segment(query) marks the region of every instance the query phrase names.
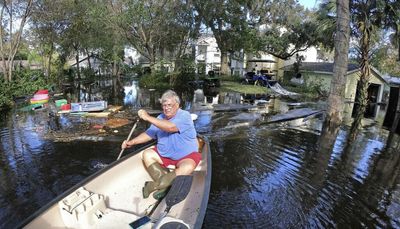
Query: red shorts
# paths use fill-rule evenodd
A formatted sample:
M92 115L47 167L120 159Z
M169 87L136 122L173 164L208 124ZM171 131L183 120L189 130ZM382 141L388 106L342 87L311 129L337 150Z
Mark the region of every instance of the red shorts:
M173 160L169 158L161 156L158 151L156 146L155 145L154 149L157 153L161 159L163 163L162 165L163 167L167 167L170 165L176 166L179 162L183 160L188 158L193 160L195 162L196 166L198 165L201 159L202 155L198 152L193 152L182 158L178 160Z

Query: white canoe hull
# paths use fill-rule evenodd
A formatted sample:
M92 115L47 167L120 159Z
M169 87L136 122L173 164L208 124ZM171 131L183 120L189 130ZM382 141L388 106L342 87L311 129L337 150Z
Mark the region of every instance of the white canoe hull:
M151 195L148 199L143 199L142 194L142 189L144 182L151 179L144 167L141 157L141 151L137 151L118 160L67 191L33 215L23 224L23 228L132 228L128 225L146 214L157 201ZM211 155L207 138L203 138L205 142L202 152L202 160L193 173L193 182L188 196L181 202L173 206L168 215L168 219L174 218L182 221L191 228L201 228L207 206L210 188L211 176ZM153 218L158 218L165 209L166 205L164 199L158 206L152 215ZM148 223L142 228L150 228L154 227L153 223ZM86 197L90 194L90 198L79 199L78 195ZM69 209L69 203L75 201L75 205L72 203Z

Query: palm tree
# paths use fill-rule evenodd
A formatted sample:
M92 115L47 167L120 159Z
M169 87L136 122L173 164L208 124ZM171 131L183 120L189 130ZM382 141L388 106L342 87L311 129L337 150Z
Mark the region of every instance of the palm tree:
M358 40L358 47L360 71L360 77L357 85L356 106L354 121L351 128L355 130L358 130L361 124L361 120L365 112L368 101L368 90L370 74L370 61L369 63L371 47L377 35L382 23L382 11L375 0L353 0L351 3L351 10L354 28L353 31L354 35ZM351 131L355 133L353 137L357 136L357 131Z

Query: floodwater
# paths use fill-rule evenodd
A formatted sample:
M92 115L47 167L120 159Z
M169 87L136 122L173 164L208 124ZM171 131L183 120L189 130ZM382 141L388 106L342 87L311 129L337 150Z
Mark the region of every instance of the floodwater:
M323 103L296 104L277 98L250 97L234 93L220 93L213 91L206 92L204 98L193 92L182 95L184 107L199 115L195 123L196 129L211 139L212 161L212 181L209 201L203 228L400 228L400 148L398 135L389 136L389 131L382 129L380 120L365 119L362 131L355 140L348 141L349 126L342 126L332 146L326 145L321 133L322 117L318 116L308 119L299 119L288 122L268 124L256 120L266 120L273 115L298 107L323 108ZM51 130L52 121L48 111L22 112L15 110L0 117L0 228L13 228L30 215L67 189L116 159L120 151L120 144L128 134L130 128L122 128L113 136L70 141L55 141L44 136ZM143 106L158 109L158 92L150 90L139 90L134 80L126 88L122 103L129 112ZM210 110L211 103L226 107L242 103L243 99L257 105L256 109L247 110L235 109ZM76 122L100 122L76 117L60 117L60 128L71 130ZM141 123L138 132L146 127Z

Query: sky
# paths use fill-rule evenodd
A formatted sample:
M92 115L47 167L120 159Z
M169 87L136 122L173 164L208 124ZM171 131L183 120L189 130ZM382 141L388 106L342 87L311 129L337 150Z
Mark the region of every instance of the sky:
M316 4L317 0L298 0L299 3L305 7L309 9L310 9L317 6Z

